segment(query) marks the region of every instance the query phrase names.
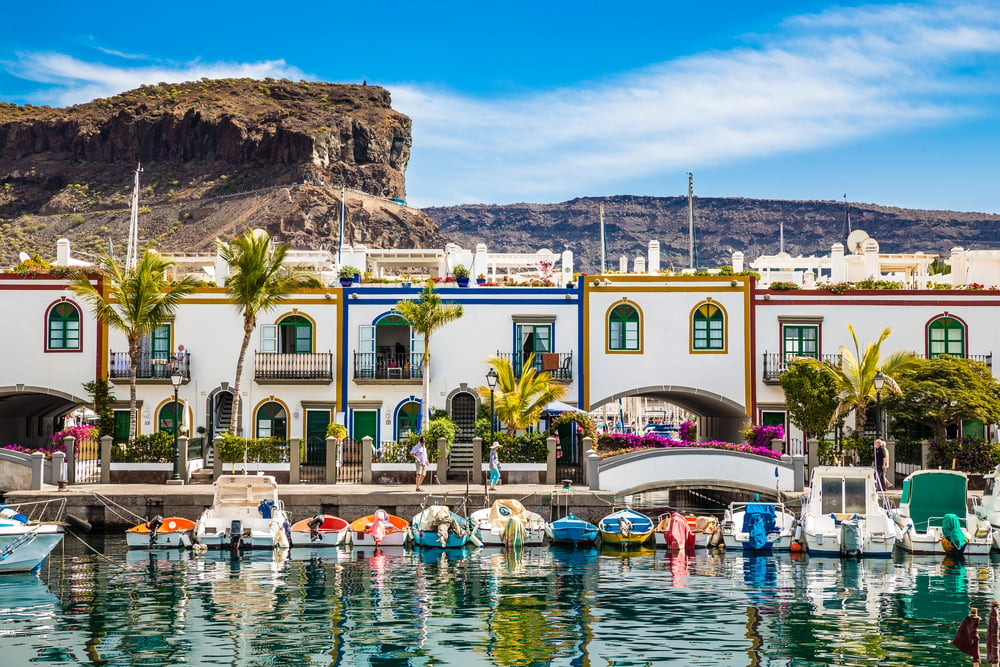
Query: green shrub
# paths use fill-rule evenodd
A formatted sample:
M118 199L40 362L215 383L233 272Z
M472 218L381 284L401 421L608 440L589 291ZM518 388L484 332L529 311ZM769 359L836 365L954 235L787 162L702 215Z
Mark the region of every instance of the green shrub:
M170 463L174 461L175 457L174 440L172 434L163 431L139 436L129 443L116 444L112 445L112 461L124 463Z
M987 442L981 439L975 440L948 440L931 442L928 463L931 468L956 469L967 473L980 474L991 472L1000 462L1000 444Z
M246 461L266 463L288 462L288 446L286 441L280 438L247 439L226 433L222 435L222 440L217 444L216 454L223 463L235 463L244 461L244 452L246 452Z

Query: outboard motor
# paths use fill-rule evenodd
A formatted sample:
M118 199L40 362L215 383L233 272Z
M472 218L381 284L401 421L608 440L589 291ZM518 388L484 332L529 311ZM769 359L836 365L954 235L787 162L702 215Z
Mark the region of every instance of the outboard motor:
M231 522L230 533L230 543L231 549L235 552L239 551L242 539L242 522L239 520L234 520Z
M323 517L320 515L316 515L309 521L307 525L310 531L310 541L318 541L321 537L319 530L323 523Z
M149 542L149 546L154 546L157 544L158 530L163 522L163 516L157 515L150 519L146 524L150 531Z
M841 552L843 555L861 557L863 554L863 543L860 524L860 519L856 517L843 520L840 524Z
M273 499L265 498L267 499L262 500L258 507L259 512L264 519L271 519L274 507L274 503Z

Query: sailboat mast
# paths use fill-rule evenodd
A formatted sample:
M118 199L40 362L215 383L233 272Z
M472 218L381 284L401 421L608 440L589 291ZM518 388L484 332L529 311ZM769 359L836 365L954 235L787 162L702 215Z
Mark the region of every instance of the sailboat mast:
M126 269L135 269L137 264L138 246L138 219L139 199L140 173L142 172L141 163L138 163L134 176L134 188L132 197L126 257Z
M688 206L689 228L689 268L694 269L694 226L693 203L693 174L688 171Z
M600 226L600 246L601 258L600 263L602 276L606 271L606 242L604 216L604 204L603 202L599 204Z

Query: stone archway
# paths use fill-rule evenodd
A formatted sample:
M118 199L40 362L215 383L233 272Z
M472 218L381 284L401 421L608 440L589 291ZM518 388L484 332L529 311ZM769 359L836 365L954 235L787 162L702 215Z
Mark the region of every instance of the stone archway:
M48 438L63 427L58 420L79 407L90 404L90 400L51 388L19 384L0 387L0 445L17 444L32 448L39 448L48 444Z

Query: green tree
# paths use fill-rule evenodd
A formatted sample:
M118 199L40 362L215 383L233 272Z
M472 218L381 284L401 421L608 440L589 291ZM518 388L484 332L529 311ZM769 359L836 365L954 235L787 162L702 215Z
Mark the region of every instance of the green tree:
M168 321L183 298L195 289L197 282L190 275L177 282L167 282L163 273L172 264L161 259L156 250L146 249L135 268L122 267L108 254L100 256L97 263L100 279L95 285L86 273L77 274L70 280L69 289L89 305L98 321L121 332L126 337L129 357L130 405L130 440L135 439L137 431L136 381L141 339Z
M837 387L838 403L833 419L838 420L853 410L855 414L855 428L858 433L864 432L868 407L876 398L874 381L876 375L880 370L885 381L883 389L883 399L891 395L901 393L895 377L912 367L917 359L911 351L894 352L883 359L880 352L881 345L892 332L887 326L876 341L868 344L863 353L852 326L847 324L854 346L853 352L845 346L840 347L841 355L840 364L836 366L825 363L817 359L803 357L797 359L831 376Z
M1000 421L1000 385L993 377L991 370L984 363L973 360L942 355L928 360L919 360L908 370L896 377L903 395L890 397L884 404L895 419L914 424L922 424L934 430L936 439L945 440L948 426L958 424L964 419L981 421L987 424Z
M427 280L417 300L402 300L396 303L395 310L409 322L412 328L423 336L423 355L422 370L423 374L421 424L421 432L427 429L430 417L430 339L432 334L446 324L461 317L464 311L460 304L445 303L434 290L433 280Z
M98 417L97 425L100 435L114 435L115 422L113 404L117 400L110 388L110 384L107 379L98 378L92 381L83 383L83 387L91 397L93 408Z
M245 358L259 315L266 312L286 299L288 295L306 283L308 279L307 274L282 266L289 247L288 243L274 244L269 233L261 229L249 229L228 244L220 240L216 241L221 256L231 268L226 283L226 288L234 306L242 314L244 334L237 360L233 390L232 412L229 427L231 432L235 419L236 433L242 433L242 412L240 406L240 392Z
M519 377L515 375L511 362L505 358L491 357L487 363L497 371L498 376L495 394L495 409L498 419L507 425L507 434L512 437L516 431L525 429L536 424L540 420L542 411L547 404L563 397L567 391L566 387L555 383L548 372L539 372L534 365L534 354L530 354L524 362ZM484 386L478 388L478 392L485 401L490 399L490 389Z
M828 431L839 403L836 383L832 373L824 372L809 364L794 362L780 377L780 383L785 396L785 403L789 413L790 421L802 430L807 441L810 437L820 437Z

